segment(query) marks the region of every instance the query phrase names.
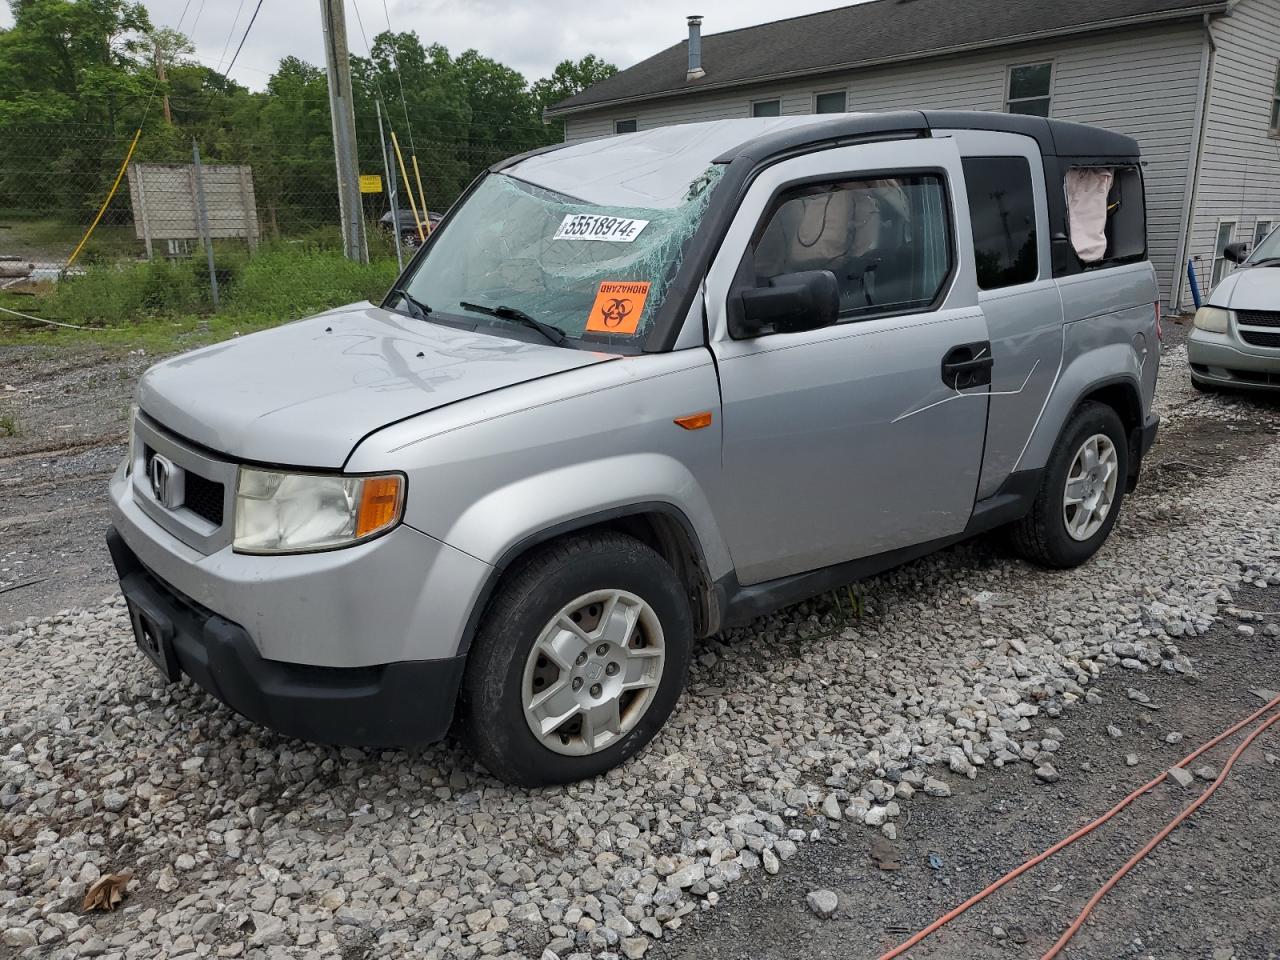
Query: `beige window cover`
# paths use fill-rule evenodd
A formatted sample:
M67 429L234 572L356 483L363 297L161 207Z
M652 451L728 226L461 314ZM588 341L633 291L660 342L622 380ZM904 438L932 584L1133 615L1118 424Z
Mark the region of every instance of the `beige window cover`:
M1074 168L1066 171L1065 184L1071 239L1076 253L1083 262L1096 263L1104 258L1106 250L1107 199L1114 179L1114 170L1102 168Z

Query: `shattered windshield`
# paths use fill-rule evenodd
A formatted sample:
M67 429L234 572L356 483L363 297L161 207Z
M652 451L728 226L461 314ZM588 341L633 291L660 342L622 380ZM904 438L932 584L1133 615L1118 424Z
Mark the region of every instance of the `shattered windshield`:
M487 176L454 214L403 286L414 299L431 307L432 313L474 317L461 304L512 308L574 336L636 338L649 328L724 168L716 166L694 180L680 203L671 207L626 207L591 203L500 173Z

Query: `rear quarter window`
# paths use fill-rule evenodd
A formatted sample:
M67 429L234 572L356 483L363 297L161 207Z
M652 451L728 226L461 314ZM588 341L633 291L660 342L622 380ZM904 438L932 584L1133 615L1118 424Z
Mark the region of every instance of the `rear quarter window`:
M1039 274L1036 216L1031 167L1025 157L975 157L962 159L970 210L978 285L984 291L1035 281Z

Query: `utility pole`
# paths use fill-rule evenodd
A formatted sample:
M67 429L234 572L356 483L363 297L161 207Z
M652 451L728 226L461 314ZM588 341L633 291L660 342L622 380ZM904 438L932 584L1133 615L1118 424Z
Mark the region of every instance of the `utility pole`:
M163 114L166 124L172 125L172 118L167 83L167 77L165 63L158 34L154 39L155 63L157 79L160 84L165 85L165 92L162 98Z
M358 262L369 262L360 191L350 64L343 0L320 0L324 40L341 222L345 256Z

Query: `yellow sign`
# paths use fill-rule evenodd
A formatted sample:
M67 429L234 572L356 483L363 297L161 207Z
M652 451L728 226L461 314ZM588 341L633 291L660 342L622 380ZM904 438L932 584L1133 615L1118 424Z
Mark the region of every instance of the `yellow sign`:
M382 179L380 175L376 174L363 174L359 176L359 185L361 193L382 193Z

